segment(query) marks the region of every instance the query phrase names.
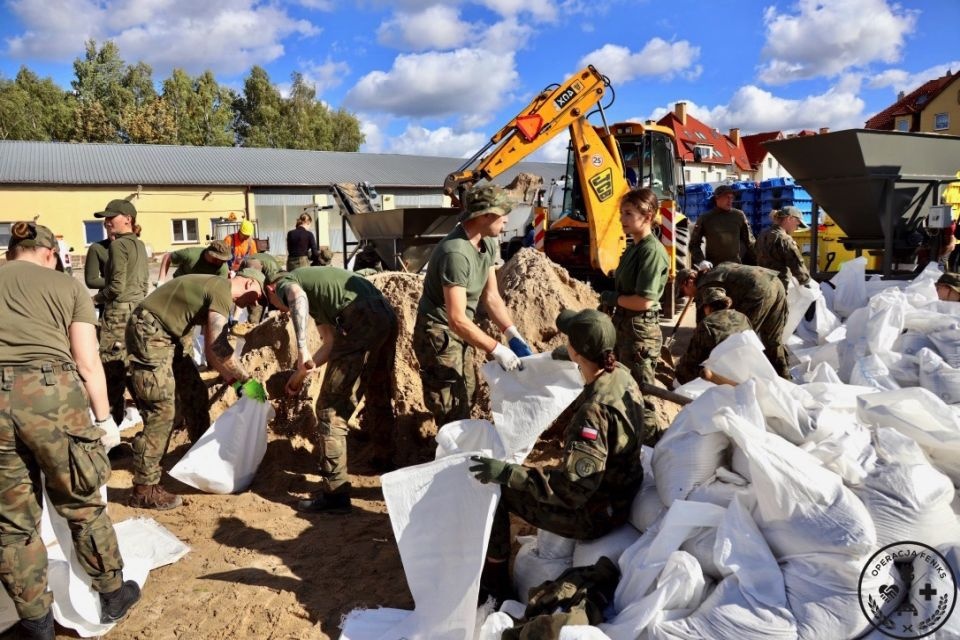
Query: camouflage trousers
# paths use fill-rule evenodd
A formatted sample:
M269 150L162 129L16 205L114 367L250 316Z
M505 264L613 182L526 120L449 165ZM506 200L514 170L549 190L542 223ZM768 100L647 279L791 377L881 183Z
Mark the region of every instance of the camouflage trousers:
M0 366L2 381L0 392L0 580L11 597L21 618L34 619L44 617L52 604L52 594L47 591L47 552L39 531L42 509L41 473L50 502L56 511L67 520L79 564L92 579L94 589L100 592L114 591L121 586L123 565L112 524L100 495L100 488L109 479L110 467L105 451L99 440L102 432L91 423L89 400L73 364L38 364L28 366Z
M133 484L144 485L158 484L162 475L161 460L166 451L173 428L176 409L177 384L174 373L175 365L184 359L182 341L170 336L150 311L139 309L131 318L126 331L126 345L129 358L128 365L131 390L143 420L143 430L133 438L132 446L134 453Z
M759 296L743 302L735 301L734 308L747 316L764 347L764 351L766 356L779 376L790 379L787 353L782 341L782 335L785 325L788 311L785 291L778 281L774 280L774 286L761 297Z
M120 303L112 302L106 304L100 321L100 355L103 363L107 386L107 391L112 417L119 423L123 418L125 408L124 401L124 394L126 387L126 379L125 362L126 358L125 337L126 325L131 314L136 307L137 303Z
M613 319L616 330L616 358L630 369L632 375L638 385L654 385L657 365L663 343L662 331L659 325L659 311L635 312L618 309ZM645 418L648 436L655 442L664 426L660 424L652 397L648 394L644 394Z
M438 427L453 421L470 417L472 401L476 387L476 377L473 362L473 349L456 335L448 326L437 323L420 316L417 320L413 335L413 348L419 364L425 406L434 416Z
M392 378L398 330L397 318L383 297L357 299L341 311L317 401L316 410L320 435L320 474L323 479L323 493L349 492L350 486L347 470L347 444L348 422L361 398L365 398L366 410L378 416L392 416ZM393 421L377 420L376 431L372 436L379 453L389 455Z
M511 552L511 541L509 513L513 513L532 525L564 537L580 540L592 540L607 534L618 526L626 522L629 510L621 514L613 514L607 502L598 497L588 508L571 509L539 502L530 495L502 485L500 498L495 514L489 542L487 557L492 560L508 560Z
M311 261L309 256L296 256L298 257L288 256L286 264L286 269L289 273L298 268L311 266Z

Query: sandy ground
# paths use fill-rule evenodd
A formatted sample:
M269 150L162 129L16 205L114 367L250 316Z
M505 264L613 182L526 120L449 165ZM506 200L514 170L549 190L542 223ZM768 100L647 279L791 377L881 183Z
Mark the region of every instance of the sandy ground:
M164 475L165 486L184 497L183 507L166 513L132 509L125 505L130 492L132 457L126 444L113 460L114 471L109 482L109 513L116 522L133 517L153 517L191 547L191 552L177 563L152 571L144 588L142 601L108 636L115 639L338 638L341 618L355 608L386 606L409 609L413 607L380 486L378 472L365 461L365 430L353 429L349 444L354 510L350 516L301 515L291 505L318 486L312 442L313 420L301 420L301 428L288 428L299 417L288 414L286 424L271 425L269 448L250 490L238 495L218 496L201 493ZM542 333L543 318L520 317L534 312L518 308L514 318L523 331L526 322L531 340L539 350L562 338ZM543 295L564 297L585 295L577 283L544 281L526 284ZM175 432L163 464L166 471L190 448L183 429ZM557 442L546 440L530 458L537 465L556 460ZM673 348L675 358L680 356L693 326L693 313L688 313ZM409 347L402 334L398 350L398 378L410 378L414 369L401 362ZM419 380L397 379L402 395L419 393ZM282 362L261 366L262 375L284 375ZM261 365L263 353L253 349L244 358ZM671 419L678 407L664 406L664 418ZM673 321L663 323L665 337L671 333ZM60 628L57 638L77 637ZM398 287L410 302L410 288ZM316 380L308 392L316 396ZM294 411L311 409L307 403ZM556 315L552 307L544 313ZM123 434L128 442L132 433Z

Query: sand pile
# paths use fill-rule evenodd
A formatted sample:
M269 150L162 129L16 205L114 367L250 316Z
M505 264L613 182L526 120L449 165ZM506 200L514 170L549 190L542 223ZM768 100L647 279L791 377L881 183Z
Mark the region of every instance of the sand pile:
M524 172L520 172L505 189L512 200L516 203L535 204L537 192L543 187L544 180L541 176Z

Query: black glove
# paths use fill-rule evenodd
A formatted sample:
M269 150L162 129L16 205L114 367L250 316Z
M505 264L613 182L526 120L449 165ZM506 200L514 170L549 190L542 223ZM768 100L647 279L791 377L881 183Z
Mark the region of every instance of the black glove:
M503 461L481 456L472 456L470 459L476 463L469 467L469 471L474 474L477 480L484 484L489 483L506 484L509 478L509 473L511 464Z

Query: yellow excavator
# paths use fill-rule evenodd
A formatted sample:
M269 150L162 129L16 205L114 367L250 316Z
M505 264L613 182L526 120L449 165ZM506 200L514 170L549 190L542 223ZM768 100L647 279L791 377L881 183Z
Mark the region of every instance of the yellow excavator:
M561 216L552 223L543 216L543 249L548 257L562 265L575 276L593 282L610 277L618 264L627 242L619 221L620 198L633 187L650 187L662 202L657 230L671 257L671 282L679 263L686 259L686 243L682 240L688 223L677 210L677 164L672 130L649 122L645 124L630 122L608 125L601 100L608 91L613 95L609 79L592 66L588 66L561 83L547 86L516 116L493 136L488 143L445 180L444 191L458 205L465 191L480 180L492 180L528 156L564 130L569 131L570 138ZM598 112L602 121L599 126L590 125L588 117Z

